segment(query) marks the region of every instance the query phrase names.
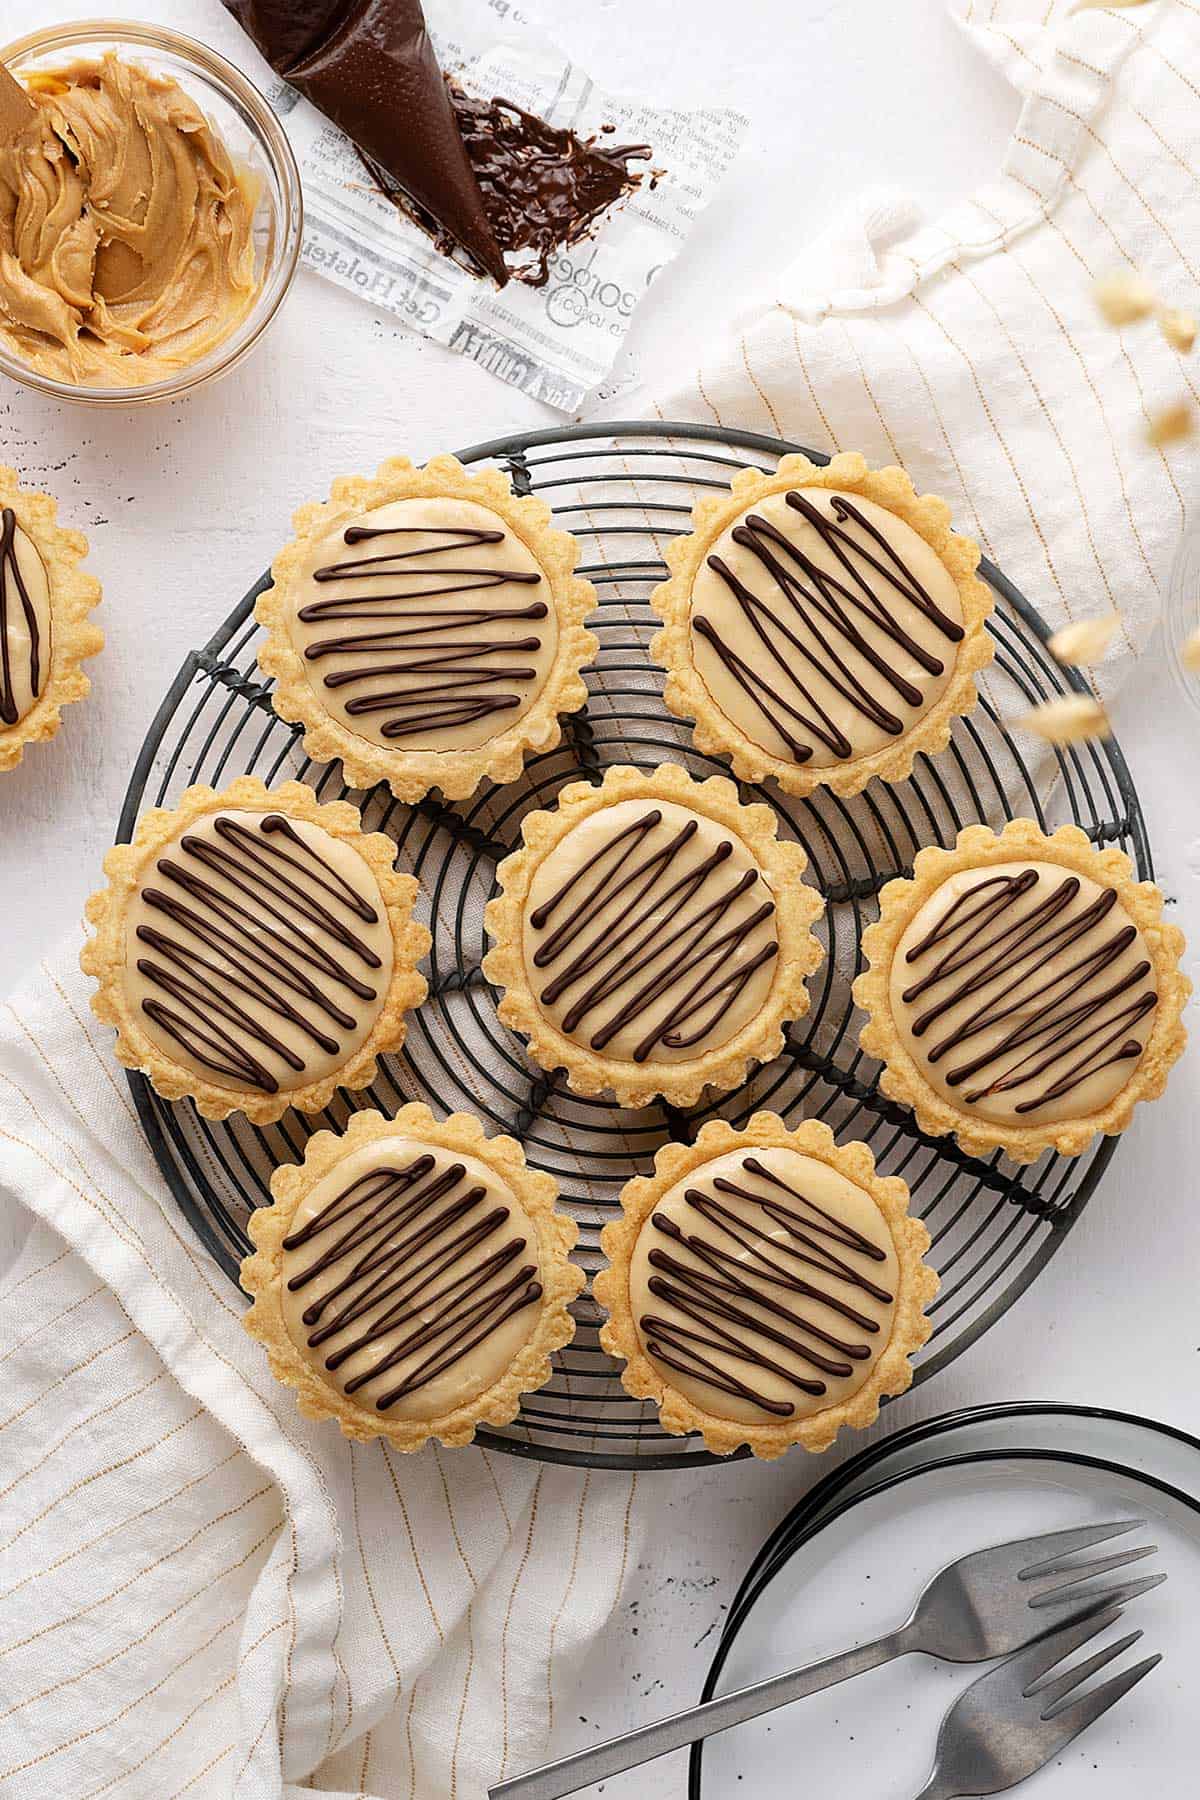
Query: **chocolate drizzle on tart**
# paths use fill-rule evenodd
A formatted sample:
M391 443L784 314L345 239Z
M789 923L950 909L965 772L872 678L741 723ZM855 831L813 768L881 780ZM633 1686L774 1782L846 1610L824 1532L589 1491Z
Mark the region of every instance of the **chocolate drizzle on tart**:
M982 868L924 907L906 936L893 978L907 1039L927 1074L964 1108L1023 1121L1089 1111L1120 1088L1142 1054L1158 999L1153 966L1115 891L1068 869L1047 864Z
M49 620L43 595L40 607L23 572L22 563L29 572L35 565L42 574L42 588L46 583L37 553L21 531L14 510L7 505L0 510L0 726L14 726L27 713L43 691L47 670L43 632L43 616L48 631Z
M482 745L527 711L548 677L557 643L557 625L549 603L550 585L528 547L489 509L461 500L408 499L369 512L316 545L295 598L292 637L323 707L360 736L400 750L444 750Z
M677 804L626 801L584 822L559 845L539 870L526 919L528 962L548 977L537 991L538 1003L564 1033L596 1051L641 1062L680 1059L726 1040L761 1002L779 948L773 895L749 852L727 830Z
M492 662L499 648L510 654L541 651L543 638L535 629L518 636L513 627L543 624L549 609L544 599L519 606L416 606L413 602L477 596L499 587L543 585L537 570L487 567L455 560L484 545L504 545L508 539L503 529L395 525L348 527L342 535L347 546L387 539L399 541L380 553L326 564L314 570L314 581L349 583L353 593L307 604L296 615L303 624L321 626L334 621L354 621L374 628L317 637L305 645L304 656L311 663L333 660L333 670L321 678L326 690L370 688L345 700L345 711L353 718L383 714L378 730L385 740L413 738L466 725L521 706L523 697L502 684L529 684L538 678L537 666ZM397 685L379 688L380 678L394 678ZM420 547L401 547L414 537L422 540Z
M808 861L800 844L778 839L776 815L765 804L745 805L724 776L696 782L676 763L647 772L623 764L608 767L601 782L563 787L555 809L525 815L521 847L497 866L499 893L485 908L485 927L493 943L482 964L486 978L502 989L499 1020L526 1040L531 1057L546 1071L563 1070L569 1086L582 1095L610 1092L621 1106L641 1107L657 1096L676 1106L692 1105L707 1088L736 1088L752 1061L770 1062L783 1047L785 1023L802 1017L809 1004L805 981L822 958L822 946L811 928L822 912L821 896L803 879Z
M341 1392L382 1413L450 1381L474 1393L494 1378L487 1346L509 1323L539 1303L543 1293L533 1233L515 1201L483 1168L440 1151L383 1143L379 1157L283 1239L283 1268L293 1336L299 1331L308 1355Z
M796 765L844 763L903 735L941 692L953 672L955 649L965 636L955 583L928 545L902 521L866 499L815 487L768 495L727 530L706 559L694 591L691 626L697 670L735 724L774 756Z
M518 1413L522 1396L550 1380L552 1353L575 1335L569 1305L585 1285L584 1272L569 1260L578 1227L558 1208L554 1177L527 1166L520 1144L508 1136L488 1137L476 1117L457 1112L437 1121L427 1106L413 1102L401 1106L393 1119L367 1106L351 1114L344 1133L318 1132L308 1140L302 1162L277 1166L271 1178L272 1205L255 1209L246 1226L256 1250L242 1262L241 1283L253 1300L244 1327L267 1348L273 1374L296 1390L300 1409L309 1418L333 1418L347 1437L365 1442L381 1436L399 1451L417 1451L434 1436L449 1446L467 1444L481 1423L508 1424Z
M843 1399L863 1383L888 1341L897 1294L898 1272L890 1231L869 1195L825 1165L791 1150L736 1151L696 1170L665 1195L644 1223L635 1252L632 1289L634 1321L647 1358L709 1411L748 1420L787 1422Z
M387 993L392 963L391 931L373 872L356 850L307 821L267 812L233 811L208 814L194 821L147 867L126 923L126 982L130 998L152 1038L177 1062L221 1084L269 1095L304 1086L346 1060L367 1036Z

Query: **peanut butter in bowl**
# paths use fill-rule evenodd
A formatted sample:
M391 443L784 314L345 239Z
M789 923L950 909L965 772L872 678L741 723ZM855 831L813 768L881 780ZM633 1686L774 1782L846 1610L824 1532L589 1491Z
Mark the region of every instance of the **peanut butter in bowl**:
M29 71L23 78L36 110L24 129L0 139L0 348L36 377L81 388L138 388L160 383L205 360L244 322L261 290L253 234L259 179L237 162L194 98L173 78L111 53Z

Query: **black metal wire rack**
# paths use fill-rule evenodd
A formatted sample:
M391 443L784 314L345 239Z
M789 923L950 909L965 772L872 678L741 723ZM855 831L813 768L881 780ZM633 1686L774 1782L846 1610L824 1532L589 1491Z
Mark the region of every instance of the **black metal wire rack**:
M662 542L686 529L692 501L748 463L767 469L795 446L759 435L686 424L613 423L547 430L473 446L461 460L502 466L518 492L542 494L582 545L581 571L595 583L601 603L590 624L601 642L584 710L565 721L561 746L529 760L523 780L452 807L431 796L410 808L380 789L352 795L368 827L392 835L400 865L417 874L433 942L428 1000L412 1019L402 1055L385 1060L375 1086L310 1119L290 1112L273 1128L201 1120L190 1102L164 1102L138 1073L129 1077L139 1116L162 1173L191 1227L232 1280L248 1244L244 1226L278 1163L298 1159L312 1130L342 1126L351 1110L424 1098L439 1112L463 1108L522 1139L530 1162L553 1173L581 1229L579 1258L590 1274L601 1262L597 1237L626 1179L649 1170L655 1150L668 1138L689 1138L714 1113L739 1124L764 1105L792 1121L815 1116L870 1144L883 1171L904 1176L933 1237L932 1258L942 1276L931 1339L915 1362L918 1382L944 1367L999 1318L1049 1261L1080 1214L1116 1147L1108 1138L1074 1161L1050 1155L1022 1170L996 1154L978 1159L919 1131L909 1113L878 1092L876 1065L860 1052L849 986L879 890L927 843L950 844L962 825L1025 814L1049 829L1074 819L1094 842L1126 848L1142 878L1153 873L1142 817L1126 764L1114 740L1039 755L1013 723L1036 702L1084 684L1050 657L1041 618L996 567L981 569L1000 599L991 624L997 651L978 707L937 759L921 757L908 782L873 786L849 802L821 791L801 802L755 786L742 796L773 804L782 834L801 841L826 904L827 957L811 982L812 1007L775 1061L737 1090L684 1113L661 1105L634 1112L574 1096L527 1061L521 1043L498 1023L495 996L481 974L483 908L527 810L551 805L567 781L598 778L608 764L678 762L700 777L725 768L694 749L688 728L667 715L646 649L656 624L646 597L663 574ZM202 649L188 655L150 728L130 781L117 838L127 842L144 805L170 805L197 780L219 787L243 773L308 780L322 799L347 797L339 765L312 766L295 729L276 718L256 664L253 607L264 576ZM578 1335L558 1356L551 1384L527 1400L511 1428L480 1431L478 1442L519 1455L605 1467L667 1469L713 1460L690 1440L663 1433L653 1406L627 1397L598 1341L599 1315L588 1291L577 1304Z

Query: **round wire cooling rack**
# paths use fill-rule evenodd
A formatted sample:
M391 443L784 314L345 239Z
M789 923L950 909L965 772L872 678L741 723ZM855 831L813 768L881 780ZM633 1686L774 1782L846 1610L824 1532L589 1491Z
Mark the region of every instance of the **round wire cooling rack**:
M686 530L693 500L749 463L766 470L797 446L759 435L684 423L607 423L524 434L471 447L460 460L501 466L519 493L540 493L582 544L580 571L595 583L600 605L588 624L600 641L585 708L564 721L561 745L528 761L523 779L452 806L432 797L405 807L384 788L351 793L337 765L312 765L296 728L276 718L256 661L255 600L270 578L264 575L202 649L188 655L154 720L132 774L117 836L127 842L144 805L170 805L194 781L220 787L242 773L308 780L322 800L349 797L362 808L365 827L392 835L399 865L417 875L432 940L427 1001L411 1018L403 1053L383 1060L374 1086L308 1118L291 1111L274 1127L201 1120L190 1101L165 1102L137 1072L129 1077L141 1123L172 1194L197 1235L233 1281L249 1245L244 1226L250 1210L268 1200L272 1168L301 1157L308 1136L369 1105L390 1114L408 1098L426 1099L438 1113L462 1108L522 1140L530 1163L551 1172L580 1228L579 1259L589 1274L602 1264L597 1237L630 1176L647 1173L663 1141L690 1138L711 1115L742 1125L756 1109L827 1120L841 1139L865 1139L883 1172L903 1176L932 1235L931 1257L941 1277L930 1340L914 1361L917 1382L947 1365L1000 1317L1049 1261L1084 1208L1116 1146L1106 1138L1076 1160L1050 1155L1021 1169L997 1153L979 1159L918 1130L910 1113L879 1093L876 1064L860 1052L850 987L879 890L928 843L950 844L963 824L1029 815L1047 830L1073 819L1096 844L1117 843L1133 857L1140 878L1153 874L1144 824L1127 766L1113 739L1047 752L1016 736L1013 723L1039 701L1086 685L1047 652L1047 629L1034 609L993 564L980 567L999 599L989 626L997 646L973 715L956 721L950 747L936 759L920 755L910 780L842 800L822 789L803 801L743 783L742 797L772 804L783 836L800 840L825 903L825 960L810 982L811 1007L776 1058L736 1090L684 1112L659 1104L636 1112L578 1096L528 1062L520 1041L497 1022L496 994L482 977L483 906L496 889L495 866L517 843L523 814L553 804L563 786L620 761L650 768L668 759L700 777L728 769L694 749L689 728L667 714L646 648L657 624L647 597L665 573L661 544ZM552 1379L504 1430L481 1429L476 1441L514 1454L599 1467L670 1469L714 1460L691 1440L664 1433L653 1405L628 1397L597 1339L601 1318L588 1290L576 1305L576 1339L556 1356Z

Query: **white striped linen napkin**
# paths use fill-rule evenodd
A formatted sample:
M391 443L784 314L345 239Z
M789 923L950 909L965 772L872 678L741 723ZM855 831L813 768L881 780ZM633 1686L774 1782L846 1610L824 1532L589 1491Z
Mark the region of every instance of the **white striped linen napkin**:
M105 1030L92 1017L74 943L6 1004L0 1017L0 1180L37 1218L0 1298L0 1794L169 1800L178 1795L292 1796L317 1771L320 1791L432 1800L476 1800L489 1782L540 1759L573 1663L610 1616L632 1554L633 1478L544 1467L475 1450L392 1455L380 1445L350 1447L334 1429L305 1422L241 1326L237 1295L190 1236L150 1159Z
M37 1220L0 1305L0 1784L4 1795L273 1796L301 1792L476 1800L488 1781L539 1759L569 1687L572 1663L645 1583L649 1480L544 1469L471 1451L399 1458L355 1448L302 1421L240 1330L235 1300L166 1200L102 1032L90 1018L71 946L13 999L0 1018L0 1179ZM1002 175L966 207L905 237L906 208L872 197L792 271L780 302L682 393L660 400L659 413L747 426L907 465L920 487L939 490L1054 623L1119 606L1126 627L1098 678L1108 691L1146 638L1199 465L1194 443L1151 449L1141 439L1149 417L1195 387L1195 376L1148 324L1117 336L1094 315L1090 280L1127 261L1144 270L1176 306L1200 300L1200 3L1183 0L1070 16L1061 0L955 0L953 12L1026 96ZM687 1501L698 1544L712 1540L717 1494L703 1483ZM760 1470L728 1469L721 1487L773 1495ZM777 1501L811 1477L789 1461Z

